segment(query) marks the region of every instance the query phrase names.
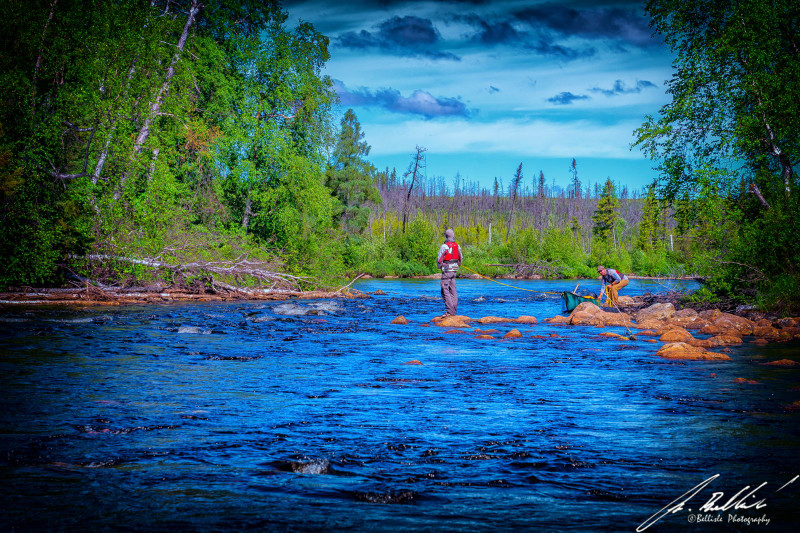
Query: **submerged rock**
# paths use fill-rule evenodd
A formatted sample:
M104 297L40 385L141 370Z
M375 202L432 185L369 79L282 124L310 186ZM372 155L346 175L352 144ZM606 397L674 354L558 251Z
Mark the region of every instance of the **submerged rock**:
M423 365L423 363L421 361L417 360L412 360L405 363L403 364L410 365Z
M494 336L490 335L478 335L473 338L487 340L494 340L495 338Z
M410 323L409 322L403 315L399 315L390 322L392 324L407 325Z
M378 289L374 291L371 293L374 295L387 295L385 294L387 293L380 289Z
M726 355L708 351L700 347L696 347L686 343L678 342L674 343L665 344L662 348L658 350L657 355L666 359L685 360L730 360L730 357Z
M762 363L765 365L772 366L785 367L789 367L800 366L800 362L795 361L787 359L780 359L782 360L771 361L773 362Z
M522 333L520 331L516 329L512 329L502 337L505 339L512 338L519 338L523 337Z
M177 329L177 333L182 334L201 334L206 335L211 333L211 330L200 328L202 327L190 326L182 326Z
M759 384L759 382L758 381L744 378L737 378L733 379L734 383L749 384Z
M472 331L476 334L495 334L500 333L500 331L496 329L492 329L482 330L477 328Z

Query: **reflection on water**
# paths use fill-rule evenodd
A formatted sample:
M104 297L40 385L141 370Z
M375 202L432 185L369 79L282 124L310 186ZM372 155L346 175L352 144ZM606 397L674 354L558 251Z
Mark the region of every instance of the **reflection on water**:
M798 412L785 408L800 399L797 369L762 366L763 362L800 356L798 344L732 347L730 362L674 362L655 357L656 344L600 338L598 328L522 325L523 339L484 341L421 325L443 311L436 281L360 281L359 290L382 289L389 294L366 300L192 304L85 310L6 309L0 312L0 373L2 381L0 459L4 528L241 528L393 530L460 530L513 529L630 531L677 496L714 474L722 474L712 487L731 496L745 486L768 482L773 490L800 472ZM560 312L559 297L519 291L484 281L459 280L460 312L474 317L534 315L540 320ZM798 492L789 488L778 494L766 491L770 531L789 530L797 525ZM687 511L663 519L651 531L686 529ZM514 282L538 290L571 290L577 282ZM663 287L633 280L627 295ZM411 320L407 326L388 324L399 313ZM735 377L755 380L759 384L734 384ZM512 324L491 325L505 334Z

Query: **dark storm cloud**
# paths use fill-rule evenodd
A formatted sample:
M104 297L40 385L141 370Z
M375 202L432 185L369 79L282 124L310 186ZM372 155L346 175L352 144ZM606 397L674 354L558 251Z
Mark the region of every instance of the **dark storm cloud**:
M395 16L380 23L374 31L344 32L336 41L340 46L356 49L375 48L393 53L397 55L436 59L461 60L458 56L448 52L442 52L436 48L441 40L439 33L433 25L431 20L414 16L407 16L401 17Z
M547 99L547 101L557 105L567 105L571 104L575 101L580 100L585 100L591 97L584 95L576 95L570 92L561 92L559 94Z
M646 80L639 80L634 87L628 87L620 80L616 80L612 88L610 89L604 89L597 87L590 89L590 91L608 96L614 96L624 94L640 93L643 89L650 88L658 88L655 84Z
M518 20L536 28L548 29L559 33L584 37L620 40L638 46L648 46L659 42L651 37L651 32L648 21L643 15L633 9L618 7L591 7L578 9L557 4L544 4L537 6L516 10L512 14Z
M457 15L454 20L468 23L476 28L476 33L466 36L472 41L487 45L504 45L517 46L545 56L551 56L568 60L595 55L595 48L587 47L579 49L556 44L531 32L526 32L517 30L511 20L505 20L489 21L475 14Z
M430 118L446 116L469 116L470 112L464 103L456 98L441 97L437 98L425 91L419 90L414 91L410 97L403 97L399 91L389 88L372 91L366 88L362 88L355 90L349 90L340 80L334 80L334 89L339 96L342 104L348 106L356 106L360 105L381 107L393 112L405 114L415 114Z

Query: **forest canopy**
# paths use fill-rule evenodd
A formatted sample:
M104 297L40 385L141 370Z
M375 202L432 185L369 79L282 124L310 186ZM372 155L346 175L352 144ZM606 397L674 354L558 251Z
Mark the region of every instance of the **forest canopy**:
M369 136L353 110L340 110L332 79L324 74L330 40L305 21L291 28L279 2L172 0L49 0L32 3L12 0L0 4L2 105L0 115L0 287L58 285L78 279L83 282L138 283L160 275L141 266L149 260L173 264L251 259L271 263L280 271L325 281L367 272L376 276L434 274L436 245L445 226L452 226L468 251L468 266L495 276L522 265L548 276L593 276L597 262L644 275L701 275L709 281L697 298L726 298L789 311L800 299L798 200L800 73L798 3L787 0L735 2L652 0L645 5L653 27L674 53L674 73L667 86L672 100L635 131L635 144L659 166L659 180L644 191L635 191L609 177L581 178L579 161L564 164L571 181L566 188L549 186L543 172L520 165L498 170L493 186L425 174L425 147L409 147L409 168L377 170L369 160Z

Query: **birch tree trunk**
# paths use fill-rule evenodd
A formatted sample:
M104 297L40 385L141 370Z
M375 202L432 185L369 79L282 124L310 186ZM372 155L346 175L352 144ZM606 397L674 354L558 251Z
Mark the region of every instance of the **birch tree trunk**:
M189 34L190 29L200 8L198 0L192 0L192 2L186 22L176 48L177 50L173 57L167 70L162 85L138 134L134 144L132 158L133 160L140 153L151 132L152 123L160 112L165 97L169 90L171 80L174 75L176 65L180 58ZM115 199L119 199L123 188L128 176L128 172L122 174L117 190L115 193Z

